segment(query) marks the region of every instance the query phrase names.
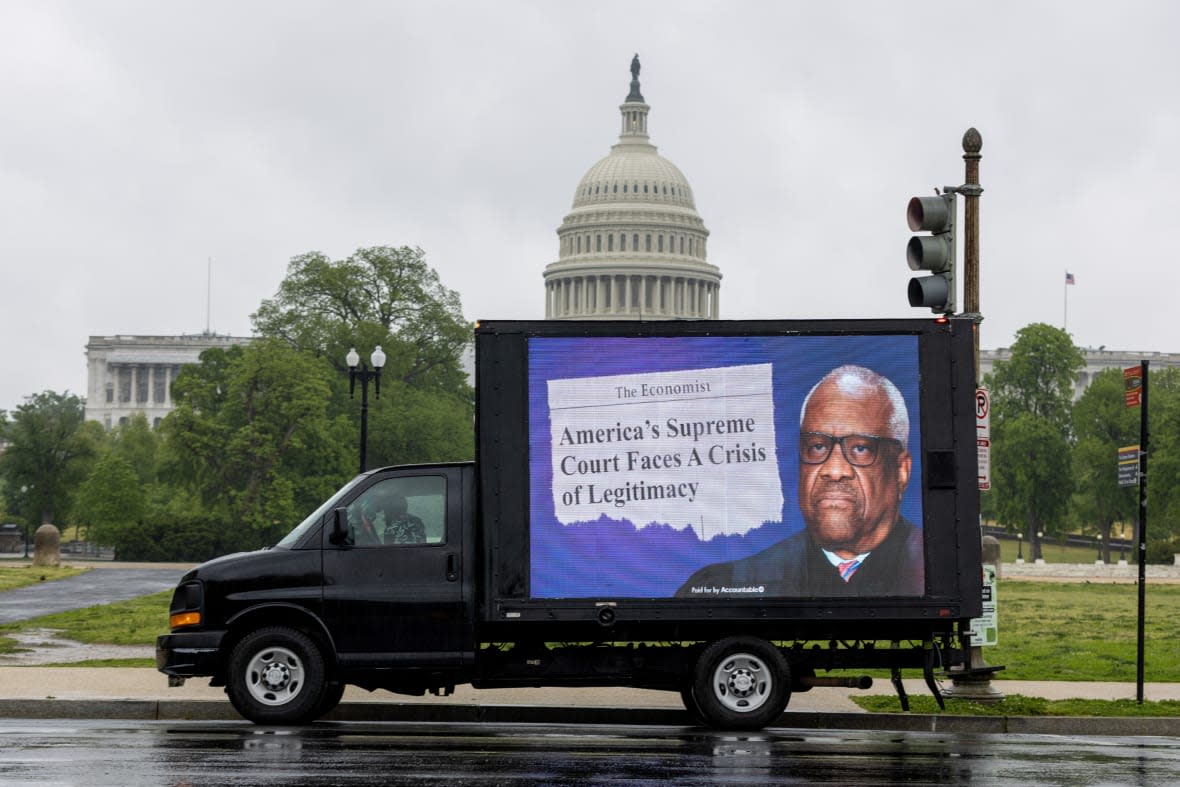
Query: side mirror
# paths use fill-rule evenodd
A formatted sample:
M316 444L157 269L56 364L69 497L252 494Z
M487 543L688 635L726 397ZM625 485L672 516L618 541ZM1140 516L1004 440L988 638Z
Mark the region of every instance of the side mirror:
M329 535L329 541L334 545L338 546L347 544L350 540L349 537L347 509L342 507L334 509L333 514L331 531Z

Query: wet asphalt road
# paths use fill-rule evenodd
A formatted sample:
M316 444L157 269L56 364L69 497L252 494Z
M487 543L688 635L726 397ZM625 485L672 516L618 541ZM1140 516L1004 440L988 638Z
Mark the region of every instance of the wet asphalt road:
M731 785L810 784L855 785L1058 785L1070 787L1173 784L1180 769L1180 740L1169 738L1105 738L841 731L832 733L777 728L754 734L720 733L685 727L384 723L323 723L301 728L269 728L234 722L0 721L0 784L119 785L468 785Z
M24 620L48 614L134 598L174 588L186 569L179 568L96 568L74 577L31 585L0 594L0 623Z

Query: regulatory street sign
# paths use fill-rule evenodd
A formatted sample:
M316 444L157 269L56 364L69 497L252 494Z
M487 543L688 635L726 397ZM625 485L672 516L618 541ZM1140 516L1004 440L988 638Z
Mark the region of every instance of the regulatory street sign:
M990 479L990 395L986 388L977 388L976 395L976 421L977 443L978 487L982 491L990 490L991 486Z

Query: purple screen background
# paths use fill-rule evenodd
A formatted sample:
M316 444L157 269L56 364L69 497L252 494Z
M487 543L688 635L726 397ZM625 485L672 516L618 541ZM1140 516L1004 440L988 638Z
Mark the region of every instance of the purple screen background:
M640 338L606 337L566 338L534 337L529 340L530 597L537 598L667 598L697 569L707 564L747 557L804 528L797 504L798 461L795 446L798 438L800 409L809 390L825 373L843 364L863 365L889 378L903 394L909 413L913 470L900 513L913 523L922 524L918 343L916 335L852 336L793 336ZM773 364L773 400L778 462L784 500L781 517L741 535L720 536L703 543L692 528L677 530L666 525L603 518L563 526L555 517L552 493L551 442L547 384L549 380L708 368L764 363Z

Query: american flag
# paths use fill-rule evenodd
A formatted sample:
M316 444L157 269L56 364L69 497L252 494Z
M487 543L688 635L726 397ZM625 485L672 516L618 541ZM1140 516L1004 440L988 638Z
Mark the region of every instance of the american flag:
M1065 285L1076 285L1074 274L1069 272L1065 272Z

